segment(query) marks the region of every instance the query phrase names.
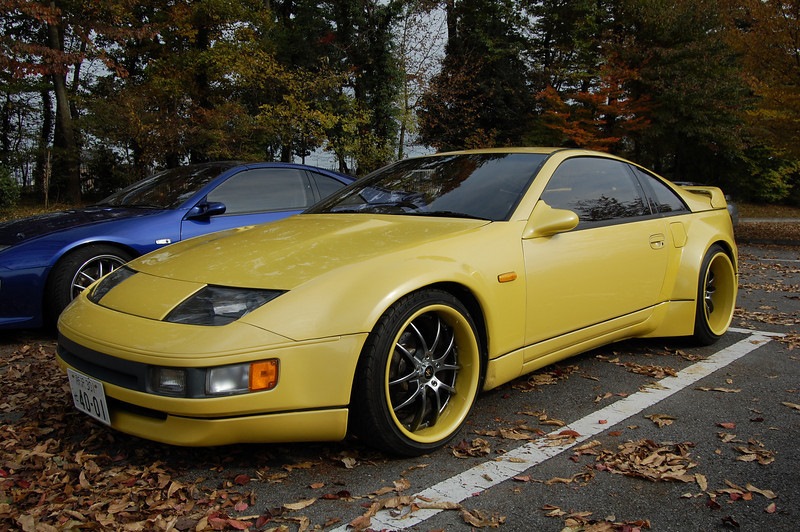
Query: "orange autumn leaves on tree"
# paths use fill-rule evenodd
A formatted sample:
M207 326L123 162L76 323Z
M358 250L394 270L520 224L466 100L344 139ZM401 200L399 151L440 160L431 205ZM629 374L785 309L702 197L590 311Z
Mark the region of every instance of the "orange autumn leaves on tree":
M538 94L538 100L543 110L542 119L547 128L561 135L563 142L572 144L578 147L606 152L611 152L634 133L645 129L650 123L648 116L651 106L650 100L646 97L639 98L632 96L625 86L625 80L635 79L635 72L624 67L606 68L600 78L592 87L584 90L558 91L550 85Z
M760 135L768 137L777 150L792 158L800 157L800 93L797 89L800 78L800 63L797 58L800 47L800 1L748 0L730 0L722 3L727 9L729 31L726 36L730 44L740 55L743 66L743 76L759 103L747 112L750 125Z

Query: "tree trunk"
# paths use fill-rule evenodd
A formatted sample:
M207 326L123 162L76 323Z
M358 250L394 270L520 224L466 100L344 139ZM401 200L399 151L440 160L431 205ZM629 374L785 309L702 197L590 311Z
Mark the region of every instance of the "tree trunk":
M47 155L50 139L53 132L53 124L52 101L50 90L42 90L40 94L42 101L42 120L35 160L35 164L33 173L34 189L36 192L43 195L45 191L45 174L47 170L48 159Z
M11 122L12 106L10 93L7 93L3 104L2 115L2 129L0 147L0 164L10 167L11 143Z
M81 194L80 179L79 156L67 89L65 72L56 72L51 76L56 100L56 138L53 146L58 149L54 156L59 159L58 170L61 178L66 184L67 200L74 203L79 203ZM53 24L48 24L48 42L51 49L58 51L63 51L63 42L59 31L59 27ZM56 4L51 1L51 9L56 10Z

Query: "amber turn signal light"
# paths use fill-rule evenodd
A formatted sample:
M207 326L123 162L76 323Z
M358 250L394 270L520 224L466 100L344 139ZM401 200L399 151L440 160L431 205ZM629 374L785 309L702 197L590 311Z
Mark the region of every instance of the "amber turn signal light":
M252 363L250 369L250 379L249 386L251 391L269 390L275 387L278 383L279 365L278 359L271 359Z

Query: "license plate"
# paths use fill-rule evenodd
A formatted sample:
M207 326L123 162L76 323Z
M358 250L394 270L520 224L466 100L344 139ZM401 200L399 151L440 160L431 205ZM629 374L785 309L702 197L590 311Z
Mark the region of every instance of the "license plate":
M68 368L67 371L74 404L76 408L103 423L109 425L111 424L105 395L102 382L98 380L72 370Z

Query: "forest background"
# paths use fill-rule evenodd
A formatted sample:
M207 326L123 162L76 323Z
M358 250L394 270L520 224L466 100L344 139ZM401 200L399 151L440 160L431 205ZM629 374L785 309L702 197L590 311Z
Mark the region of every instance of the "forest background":
M419 150L538 145L586 147L627 157L669 178L719 185L739 200L800 206L800 0L303 0L0 0L0 202L15 202L21 192L38 199L76 203L107 194L164 167L221 159L301 161L323 152L333 168L358 176Z

